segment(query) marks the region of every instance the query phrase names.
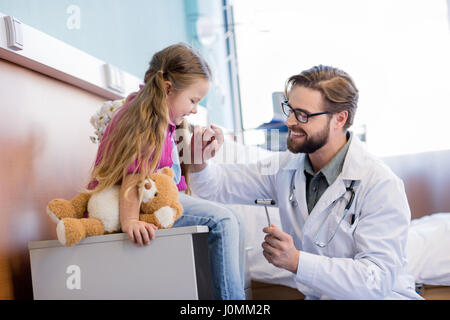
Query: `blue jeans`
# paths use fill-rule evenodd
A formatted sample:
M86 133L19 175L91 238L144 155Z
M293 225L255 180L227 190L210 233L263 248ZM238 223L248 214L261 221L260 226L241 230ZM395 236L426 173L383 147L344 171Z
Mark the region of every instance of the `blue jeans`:
M180 192L179 195L179 200L184 209L182 216L174 223L173 227L179 227L197 225L205 225L209 227L208 242L208 251L211 269L214 298L224 300L245 300L243 272L243 238L244 232L240 230L241 226L235 214L232 210L214 202L190 196Z

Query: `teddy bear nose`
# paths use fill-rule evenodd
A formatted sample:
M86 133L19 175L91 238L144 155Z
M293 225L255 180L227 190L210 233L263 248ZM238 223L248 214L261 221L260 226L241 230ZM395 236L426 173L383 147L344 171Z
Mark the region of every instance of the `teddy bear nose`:
M150 188L151 190L151 184L150 183L146 183L145 185L145 189L149 190Z
M156 191L154 195L156 197L158 194Z

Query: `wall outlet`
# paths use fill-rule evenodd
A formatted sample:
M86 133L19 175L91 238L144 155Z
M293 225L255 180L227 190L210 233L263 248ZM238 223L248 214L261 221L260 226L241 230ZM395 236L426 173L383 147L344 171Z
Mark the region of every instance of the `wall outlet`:
M109 64L104 64L106 83L107 87L120 93L124 93L125 89L124 88L124 76L123 71Z
M12 49L17 51L19 50L23 50L24 45L22 28L23 26L21 22L17 19L11 16L5 16L4 19L6 28L7 38L7 46Z

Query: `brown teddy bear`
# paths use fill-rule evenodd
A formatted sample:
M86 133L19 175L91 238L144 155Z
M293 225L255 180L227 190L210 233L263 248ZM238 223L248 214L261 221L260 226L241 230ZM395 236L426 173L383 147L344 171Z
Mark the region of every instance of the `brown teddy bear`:
M86 237L121 232L119 212L119 198L120 186L116 185L97 193L91 195L84 193L79 194L70 201L61 199L56 199L49 202L47 208L47 212L52 220L57 223L57 237L61 244L67 246L73 246ZM139 219L148 223L152 223L161 229L170 228L173 224L182 214L183 208L179 202L178 189L174 181L174 173L171 168L166 167L151 175L139 188L144 188L143 199L140 208L141 210ZM88 218L83 218L86 212L88 212Z

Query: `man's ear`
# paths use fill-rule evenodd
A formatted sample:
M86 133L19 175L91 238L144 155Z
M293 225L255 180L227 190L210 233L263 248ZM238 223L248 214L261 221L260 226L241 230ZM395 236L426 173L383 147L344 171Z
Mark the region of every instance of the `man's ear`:
M347 121L348 117L348 111L346 110L342 111L341 111L335 114L336 124L336 128L343 128L345 125Z
M173 91L173 84L169 81L164 81L166 95L170 95Z

